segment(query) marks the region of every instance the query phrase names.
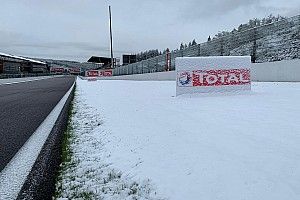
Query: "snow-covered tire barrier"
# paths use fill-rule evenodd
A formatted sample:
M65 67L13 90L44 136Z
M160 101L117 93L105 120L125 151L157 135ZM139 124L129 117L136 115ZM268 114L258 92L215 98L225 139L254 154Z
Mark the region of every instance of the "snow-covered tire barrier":
M19 194L17 199L23 199L44 200L51 199L55 192L55 184L56 178L59 168L61 161L61 154L62 150L61 146L62 142L63 134L66 129L68 121L69 111L70 105L74 97L75 85L67 99L65 104L57 120L38 157Z

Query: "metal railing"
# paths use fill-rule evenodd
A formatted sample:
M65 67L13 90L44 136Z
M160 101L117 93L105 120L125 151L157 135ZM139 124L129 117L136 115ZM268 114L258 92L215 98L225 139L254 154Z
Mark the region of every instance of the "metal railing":
M214 39L210 41L195 45L182 50L170 51L171 66L170 70L175 70L175 57L189 57L212 56L228 56L247 55L251 55L253 62L265 62L289 59L300 58L300 15L298 15L293 17L246 30L238 32L234 32L222 37ZM165 71L167 59L165 54L145 60L124 66L117 67L113 70L113 74L117 76L120 75L124 75L159 72Z

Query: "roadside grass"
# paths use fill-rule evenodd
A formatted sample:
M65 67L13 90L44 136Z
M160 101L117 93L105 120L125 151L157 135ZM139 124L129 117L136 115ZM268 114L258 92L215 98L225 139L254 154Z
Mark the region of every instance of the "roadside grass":
M68 112L68 120L67 127L63 134L62 142L61 149L62 147L62 151L61 158L62 162L60 166L59 172L56 178L56 189L54 197L51 199L60 199L63 195L64 192L63 187L64 182L63 179L67 176L69 180L75 181L76 177L74 176L70 176L71 173L67 173L79 163L73 159L73 151L71 145L76 139L74 132L74 128L73 117L76 113L76 111L74 107L74 100L77 94L76 89L76 85L75 83L74 90L74 95L71 101L70 106ZM74 186L72 189L77 193L76 198L85 199L93 199L93 194L92 194L88 192L76 192L77 188Z
M113 168L110 163L105 162L105 158L110 155L104 147L109 141L105 139L106 132L100 128L94 133L95 128L100 127L104 122L102 118L91 108L85 103L85 99L80 93L78 87L74 94L74 98L71 103L69 111L69 116L67 128L63 135L62 148L62 161L56 181L56 191L53 199L63 200L70 199L113 199L117 200L130 199L134 200L141 199L164 199L158 197L149 179L133 181L132 176L128 174L124 174L119 170Z
M63 174L68 168L73 167L71 166L76 164L73 162L72 161L72 151L70 147L71 142L74 138L73 129L71 123L70 124L71 120L72 114L68 116L70 117L69 118L68 125L66 130L64 133L62 143L62 153L61 158L62 156L62 162L60 166L59 175L57 176L56 185L56 190L54 199L56 199L60 196L62 195ZM71 105L71 109L72 107L74 105ZM69 114L73 112L71 111Z

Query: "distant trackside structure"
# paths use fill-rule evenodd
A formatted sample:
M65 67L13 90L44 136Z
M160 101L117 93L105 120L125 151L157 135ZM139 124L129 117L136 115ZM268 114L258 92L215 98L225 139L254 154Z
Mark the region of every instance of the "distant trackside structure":
M45 73L49 72L49 68L45 62L40 61L27 58L19 56L16 56L0 52L0 74L20 74L39 73Z

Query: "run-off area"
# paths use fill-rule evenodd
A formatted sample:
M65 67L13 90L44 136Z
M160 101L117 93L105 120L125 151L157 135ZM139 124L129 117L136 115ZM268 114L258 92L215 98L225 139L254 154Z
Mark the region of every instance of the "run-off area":
M172 81L88 81L78 79L72 119L73 134L70 146L73 165L67 165L61 176L59 191L62 197L71 197L79 193L95 197L123 199L135 196L139 199L147 198L152 199L168 198L173 200L190 199L287 199L295 200L300 198L300 125L299 120L300 114L300 83L252 83L252 92L242 94L191 95L175 97L176 82Z

